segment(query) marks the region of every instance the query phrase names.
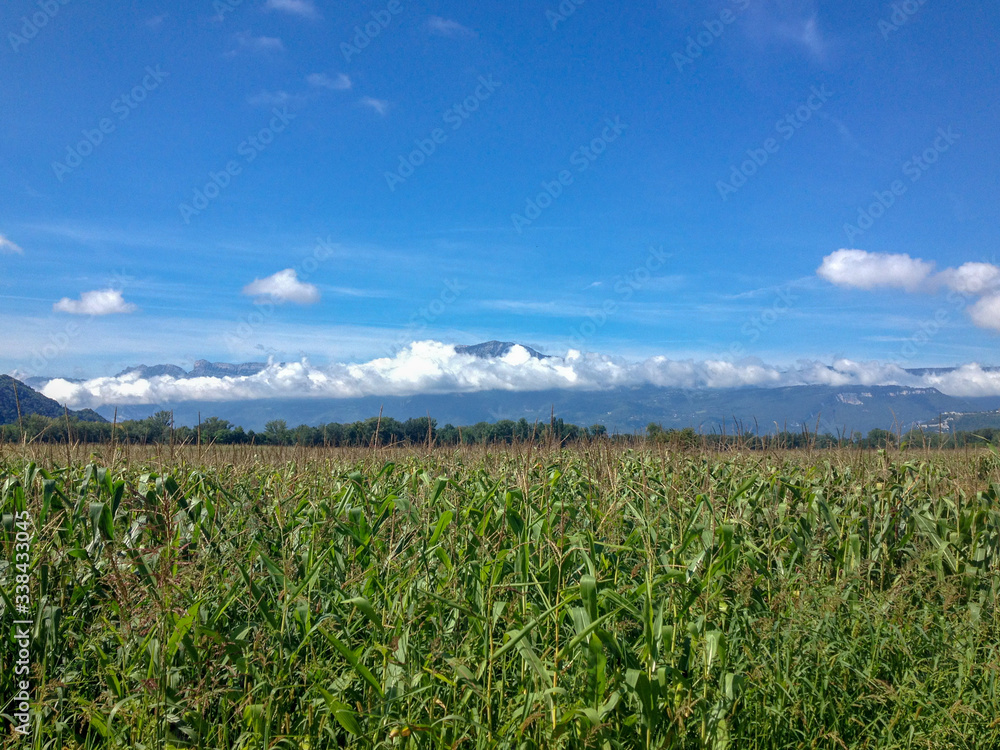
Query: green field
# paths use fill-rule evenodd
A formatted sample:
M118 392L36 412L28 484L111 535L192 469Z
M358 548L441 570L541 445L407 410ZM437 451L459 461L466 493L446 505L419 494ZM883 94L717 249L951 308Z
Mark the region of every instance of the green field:
M519 446L445 452L219 448L160 456L101 449L100 456L8 447L0 460L1 697L3 747L396 748L1000 748L1000 458L992 452L674 452L663 446L623 448L599 441L562 451ZM14 733L16 576L27 575L33 617L29 735ZM29 565L16 568L17 520L31 515Z

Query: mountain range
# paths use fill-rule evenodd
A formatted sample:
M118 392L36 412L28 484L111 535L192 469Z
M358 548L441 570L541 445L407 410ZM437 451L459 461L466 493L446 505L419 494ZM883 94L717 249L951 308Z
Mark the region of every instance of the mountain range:
M336 399L266 399L250 401L202 402L118 407L118 419L139 419L164 409L173 411L178 424L195 424L199 417L216 416L249 429L260 430L270 420L282 419L291 425L358 421L380 414L402 420L429 414L441 424L463 425L507 419L547 422L552 412L567 422L583 426L602 424L613 432L631 433L643 431L650 422L668 429L690 427L707 432L804 430L846 434L879 428L903 431L935 421L943 414L984 412L1000 409L1000 397L964 399L948 396L934 389L889 386L845 387L814 386L690 390L639 386L600 391L553 390L530 392L490 391L471 393Z
M503 390L462 393L346 398L282 398L233 401L164 403L117 407L118 419L142 419L162 410L174 411L176 423L193 425L201 418L216 416L248 429L261 430L268 421L281 419L292 425L358 421L380 414L402 420L429 414L441 424L463 425L507 419L546 422L553 411L567 422L585 426L601 424L613 431L628 433L643 431L650 422L669 429L690 427L706 432L808 430L839 434L884 429L906 431L915 427L943 424L945 428L959 424L956 415L971 415L966 424L1000 423L1000 397L956 398L933 388L894 386L801 386L680 389L643 385L596 391L570 390L513 391ZM123 370L119 375L136 374L144 379L160 376L179 378L253 376L269 365L259 362L236 364L198 360L190 371L172 364L140 365ZM485 359L505 357L516 343L490 340L479 344L455 347L457 352ZM33 394L48 403L39 402L40 414L61 415L63 407L39 394ZM89 418L111 417L116 407L108 405L88 414ZM907 370L912 374L947 373L948 368ZM546 359L547 355L524 346L531 358ZM32 384L39 388L49 379L32 379Z

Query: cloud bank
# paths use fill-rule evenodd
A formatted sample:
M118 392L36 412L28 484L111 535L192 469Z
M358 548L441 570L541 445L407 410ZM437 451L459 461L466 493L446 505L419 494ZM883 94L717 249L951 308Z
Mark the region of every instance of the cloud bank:
M403 396L438 393L465 393L494 390L533 391L553 389L606 390L622 386L653 386L683 388L778 387L802 385L853 386L893 385L936 388L949 395L969 397L1000 394L1000 374L972 364L944 373L910 373L896 365L841 359L832 363L804 362L789 370L758 362L673 360L660 356L633 363L601 355L570 350L565 356L534 359L523 347L515 346L502 358L486 359L456 352L454 346L432 341L413 342L393 357L355 364L341 363L319 367L305 360L293 363L271 363L261 372L252 376L178 378L166 376L144 378L135 373L74 383L57 378L43 387L43 394L73 408L203 401L230 401L275 398L353 398L367 396Z
M896 288L912 293L934 293L944 291L976 301L968 308L971 321L978 327L1000 331L1000 267L990 263L972 262L935 273L935 264L903 254L872 253L855 249L841 249L825 257L816 274L838 286L868 290L883 288Z

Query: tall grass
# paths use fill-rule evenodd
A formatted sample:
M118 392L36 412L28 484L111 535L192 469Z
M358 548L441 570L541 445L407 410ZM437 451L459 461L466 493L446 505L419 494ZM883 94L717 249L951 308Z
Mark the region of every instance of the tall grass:
M0 568L4 631L12 620L12 513L28 507L38 527L34 559L36 717L32 747L393 748L981 748L1000 747L1000 618L997 607L1000 542L1000 461L991 453L913 458L881 452L727 455L615 449L598 444L580 450L540 453L526 446L501 452L213 454L205 466L180 453L171 464L157 457L109 455L67 466L57 457L0 457L0 511L5 517ZM16 693L9 670L0 670L0 702ZM2 664L13 663L14 643L0 643Z

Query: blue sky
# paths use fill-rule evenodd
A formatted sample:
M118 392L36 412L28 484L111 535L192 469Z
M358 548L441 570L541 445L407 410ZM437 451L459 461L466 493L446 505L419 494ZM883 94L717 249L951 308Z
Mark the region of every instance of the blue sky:
M960 7L931 0L901 5L765 0L690 3L510 2L503 4L380 2L337 4L306 0L151 2L138 7L104 3L10 0L0 13L0 136L0 370L92 377L140 362L192 363L193 359L359 361L387 355L414 338L464 344L494 338L520 341L557 354L573 348L629 357L758 358L780 363L840 357L930 365L998 362L996 304L972 318L942 290L816 274L824 260L842 248L913 257L945 269L995 261L1000 244L997 36L1000 11L995 5ZM876 202L878 192L893 203L862 232L858 213ZM88 134L100 142L77 160L72 153ZM536 213L528 206L547 190L559 194ZM362 49L356 28L379 29ZM930 149L935 163L912 161Z

